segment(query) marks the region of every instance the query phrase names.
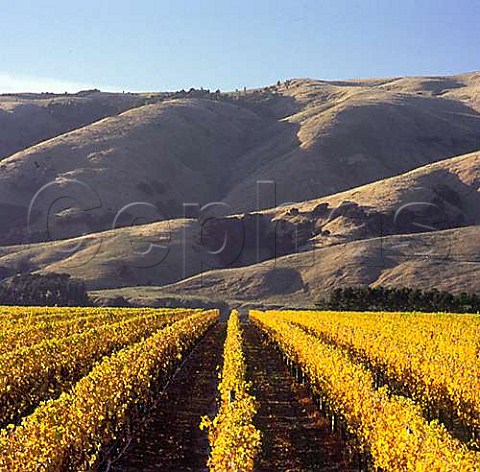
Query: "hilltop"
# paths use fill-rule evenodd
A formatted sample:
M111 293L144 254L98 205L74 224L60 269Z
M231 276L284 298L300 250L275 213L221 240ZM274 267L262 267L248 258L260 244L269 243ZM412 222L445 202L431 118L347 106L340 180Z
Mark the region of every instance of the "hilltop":
M143 104L144 100L141 96L130 94L107 93L96 90L88 90L73 94L53 94L49 93L39 94L26 93L22 94L6 94L0 95L0 159L44 141L78 128L95 122L106 117L114 115Z
M342 284L433 286L453 291L478 290L478 262L476 256L480 215L480 73L455 76L334 81L294 79L259 89L228 93L194 90L171 93L110 94L94 91L62 96L28 94L0 96L0 120L7 124L0 135L0 148L14 150L0 162L0 278L19 273L67 273L85 282L104 301L121 295L133 300L176 298L260 300L271 304L287 292L293 304L309 304L324 293ZM406 260L400 248L433 246L433 256L423 253L414 260ZM447 244L455 254L466 255L466 261L438 260ZM381 269L368 263L377 260L379 245L389 253Z
M297 79L262 89L230 94L190 93L167 95L115 95L112 100L126 99L132 109L107 117L26 148L3 159L0 176L0 219L11 222L0 229L0 244L12 244L64 238L110 229L114 223L127 226L139 217L137 208L121 212L131 202L144 202L151 206L149 222L186 216L183 203L203 205L213 202L225 202L224 212L230 214L272 207L287 202L297 202L333 194L405 172L427 164L480 149L480 115L478 111L478 74L447 78L400 79L334 82ZM29 228L27 222L28 210L37 192L49 183L49 189L33 202L35 225ZM46 235L44 229L50 211L49 224L56 228Z

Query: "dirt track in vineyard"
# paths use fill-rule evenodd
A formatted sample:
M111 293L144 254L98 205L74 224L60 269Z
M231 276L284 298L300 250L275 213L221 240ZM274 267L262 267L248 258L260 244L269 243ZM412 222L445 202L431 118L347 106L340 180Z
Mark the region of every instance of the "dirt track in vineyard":
M200 418L206 414L212 415L215 411L218 373L217 368L221 363L226 324L222 323L213 328L192 353L165 391L157 406L149 414L144 426L120 460L114 464L111 471L120 472L170 472L205 471L208 456L208 440L205 433L199 430Z
M249 377L253 382L253 393L261 404L257 418L257 425L263 433L263 451L256 468L257 472L290 471L300 472L317 471L326 472L354 470L347 465L345 459L345 446L338 435L331 433L329 422L321 415L308 395L306 388L295 383L277 351L270 345L263 342L261 332L248 322L245 326L245 351L248 363Z
M253 382L253 393L257 398L260 406L256 421L263 434L263 450L256 467L256 472L275 471L303 472L316 471L326 472L354 470L344 464L344 445L338 435L331 433L329 422L321 416L309 397L306 389L294 382L277 351L263 341L260 331L250 323L246 323L244 340L249 379ZM214 327L192 353L163 394L121 458L112 465L111 472L172 472L205 471L209 451L206 433L199 430L200 419L204 414L215 415L218 373L217 367L221 365L225 330L225 323Z

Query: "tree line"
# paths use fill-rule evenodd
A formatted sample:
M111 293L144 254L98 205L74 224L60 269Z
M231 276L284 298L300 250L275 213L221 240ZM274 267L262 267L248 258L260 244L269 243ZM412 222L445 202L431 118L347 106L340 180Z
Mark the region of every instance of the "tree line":
M480 313L480 296L476 294L461 293L455 294L435 289L426 291L410 287L396 288L359 286L355 287L344 287L335 289L324 298L319 299L316 303L317 308L323 310L354 311L412 311L466 313ZM0 305L39 306L92 306L93 302L89 297L85 284L72 278L67 274L50 274L20 274L4 280L0 285Z
M35 274L17 275L3 281L0 285L0 305L35 306L91 306L92 302L89 297L84 283L71 278L69 274L56 274L52 273L43 275Z
M457 295L446 291L432 290L424 291L414 288L404 288L366 287L360 286L358 287L347 287L334 289L326 298L319 299L315 304L319 309L326 310L351 311L412 311L466 313L480 313L480 296L476 294L461 293Z

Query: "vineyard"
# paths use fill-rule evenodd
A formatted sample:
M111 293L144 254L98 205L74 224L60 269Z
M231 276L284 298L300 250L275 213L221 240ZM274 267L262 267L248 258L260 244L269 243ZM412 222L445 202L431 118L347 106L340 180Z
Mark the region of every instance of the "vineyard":
M226 318L217 310L128 308L66 308L2 307L0 317L0 471L52 472L73 471L204 471L221 472L276 471L418 471L475 472L480 470L480 319L479 315L451 314L295 311L234 311Z

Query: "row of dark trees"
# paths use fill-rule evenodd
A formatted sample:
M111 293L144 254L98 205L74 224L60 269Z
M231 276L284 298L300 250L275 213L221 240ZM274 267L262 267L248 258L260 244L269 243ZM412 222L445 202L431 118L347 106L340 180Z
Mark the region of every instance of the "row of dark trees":
M92 304L87 292L85 285L81 282L73 279L67 274L52 274L41 275L37 274L17 275L0 283L0 305L41 306L91 306Z
M329 310L364 311L413 311L467 313L480 313L480 295L463 293L458 295L434 289L427 291L411 288L393 288L377 287L373 288L360 286L361 287L348 287L335 289L326 299L321 299L315 304L321 309Z
M316 304L318 308L323 310L356 311L413 311L467 313L480 313L480 295L463 293L458 295L434 289L427 291L411 288L400 288L370 287L360 286L339 288L331 292L327 298L318 300ZM71 278L68 274L34 274L18 275L4 280L0 285L0 305L45 306L92 306L92 301L89 297L84 283Z

